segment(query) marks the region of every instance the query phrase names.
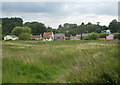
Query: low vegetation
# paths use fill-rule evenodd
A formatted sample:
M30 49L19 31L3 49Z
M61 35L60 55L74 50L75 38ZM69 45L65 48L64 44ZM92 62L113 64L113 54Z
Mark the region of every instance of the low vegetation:
M107 41L105 40L101 41L97 40L96 41L92 40L75 40L77 41L71 40L72 41L66 40L68 41L55 41L51 42L37 41L3 41L2 45L3 51L2 49L3 57L2 61L3 63L3 71L2 78L3 83L118 83L118 61L117 63L118 57L118 41L116 40Z

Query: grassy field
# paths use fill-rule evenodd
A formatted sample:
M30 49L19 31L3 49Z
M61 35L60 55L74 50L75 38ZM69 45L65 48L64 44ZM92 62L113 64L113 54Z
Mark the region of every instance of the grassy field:
M3 57L2 61L3 73L2 77L3 79L3 83L108 83L117 83L118 81L118 42L117 40L107 41L106 40L102 41L90 41L85 40L79 41L81 40L74 41L70 40L72 41L67 40L69 41L55 41L51 42L35 41L3 41L2 44L2 53Z

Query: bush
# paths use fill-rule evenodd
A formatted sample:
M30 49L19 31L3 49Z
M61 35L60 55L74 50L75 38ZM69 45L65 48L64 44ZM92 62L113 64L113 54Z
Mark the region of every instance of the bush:
M15 27L12 31L12 33L11 34L19 36L20 34L25 33L31 33L31 28L27 27Z
M29 40L31 38L31 34L29 33L23 33L19 35L19 39L22 40Z
M98 33L93 33L95 32L91 33L88 35L88 39L91 40L97 40L98 38Z
M114 39L120 39L120 33L114 33Z
M83 40L89 40L89 38L87 37Z
M100 33L99 36L99 38L105 38L110 34L106 33Z

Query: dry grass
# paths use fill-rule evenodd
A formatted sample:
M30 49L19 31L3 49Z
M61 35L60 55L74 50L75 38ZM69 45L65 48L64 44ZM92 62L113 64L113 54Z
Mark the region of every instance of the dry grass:
M14 83L15 82L19 83L23 82L24 83L28 83L33 82L31 83L36 83L43 82L41 83L48 82L59 82L63 83L67 82L70 83L74 83L75 82L80 83L85 82L83 83L92 82L92 83L99 82L108 82L106 81L112 82L116 82L117 76L117 61L116 63L117 57L117 41L104 41L100 42L96 41L86 41L69 41L71 42L65 41L61 41L63 42L50 42L42 43L42 44L38 42L33 43L15 42L3 42L3 51L2 49L3 57L3 82L7 82L6 83L10 82ZM105 74L110 75L110 80L107 78L101 77L102 75L104 76ZM12 68L7 68L7 67L11 67ZM33 74L30 73L32 72Z

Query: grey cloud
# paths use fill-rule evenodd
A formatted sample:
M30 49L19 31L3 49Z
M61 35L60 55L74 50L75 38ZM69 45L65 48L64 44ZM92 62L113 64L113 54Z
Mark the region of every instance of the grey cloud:
M35 2L3 2L2 5L3 12L24 12L33 13L48 12L48 13L51 12L55 12L59 10L59 7L60 9L62 5L57 3L51 3L47 2L45 3L37 2L39 3Z
M92 13L90 14L103 15L108 15L117 16L118 12L117 14L118 9L117 5L118 7L117 3L96 3L92 2L94 3L85 3L80 5L82 6L78 7L79 8L75 10L80 12L78 13L85 14L90 13L88 14Z
M70 3L66 2L43 2L45 3L39 2L33 2L35 3L31 2L3 2L2 6L3 12L4 13L8 12L19 13L23 13L21 12L26 13L46 13L50 16L65 16L69 15L74 12L77 12L79 14L89 14L91 13L99 15L104 15L102 14L117 16L117 3L93 3L95 2L91 3L93 2L87 3L68 2Z

